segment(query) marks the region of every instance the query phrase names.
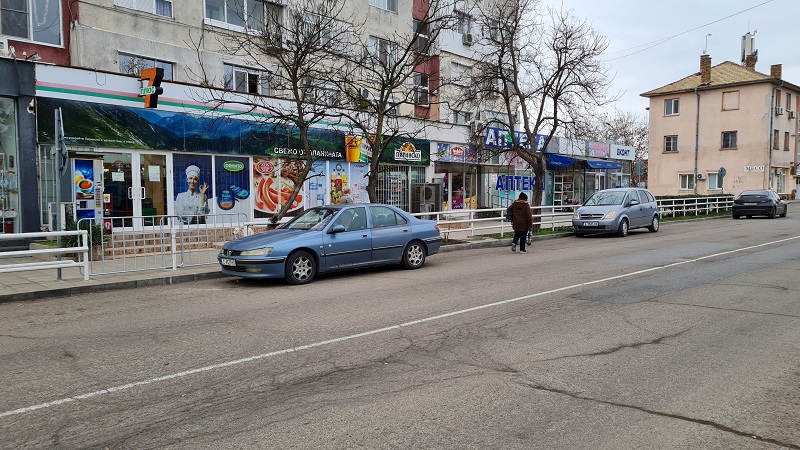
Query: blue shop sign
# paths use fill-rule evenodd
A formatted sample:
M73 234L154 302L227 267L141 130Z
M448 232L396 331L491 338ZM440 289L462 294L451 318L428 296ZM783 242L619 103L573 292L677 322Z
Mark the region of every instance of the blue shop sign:
M499 175L495 189L499 191L532 191L535 185L535 176L511 175Z
M514 132L514 138L512 141L510 131L506 129L493 127L487 127L484 142L485 147L490 148L511 149L515 141L529 150L528 136L523 132L518 131Z

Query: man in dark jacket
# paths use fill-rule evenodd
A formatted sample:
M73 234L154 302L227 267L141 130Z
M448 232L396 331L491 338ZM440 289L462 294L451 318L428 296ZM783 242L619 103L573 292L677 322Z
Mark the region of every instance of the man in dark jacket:
M512 243L512 251L515 252L519 242L520 247L520 253L526 253L526 236L529 229L531 229L533 222L531 210L526 193L522 192L517 199L507 209L513 212L512 225L514 232L514 237Z

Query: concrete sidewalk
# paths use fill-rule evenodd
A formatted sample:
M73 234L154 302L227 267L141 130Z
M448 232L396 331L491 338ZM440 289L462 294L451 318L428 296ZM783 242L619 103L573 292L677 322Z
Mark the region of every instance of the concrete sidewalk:
M163 285L227 277L221 273L219 264L206 264L174 269L151 269L92 276L86 281L79 268L75 267L61 269L62 275L59 281L56 269L33 270L9 273L0 273L0 303L7 302L44 299L50 297L83 295L90 293L119 289L132 289L140 287ZM510 239L494 239L483 236L461 238L461 243L441 246L440 253L476 248L484 248L506 246L510 245ZM25 262L25 258L3 258L0 252L0 266ZM541 236L536 240L572 235L571 233L563 235Z

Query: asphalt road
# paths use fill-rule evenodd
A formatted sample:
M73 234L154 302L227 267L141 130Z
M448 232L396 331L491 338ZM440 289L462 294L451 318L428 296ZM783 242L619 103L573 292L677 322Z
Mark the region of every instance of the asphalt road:
M288 286L279 281L218 280L104 293L86 297L0 304L0 448L253 448L392 448L743 449L800 448L800 210L786 218L738 220L724 219L663 224L660 232L635 231L628 237L565 238L537 242L526 256L500 247L447 253L430 257L423 269L412 271L390 268L324 276L308 286Z

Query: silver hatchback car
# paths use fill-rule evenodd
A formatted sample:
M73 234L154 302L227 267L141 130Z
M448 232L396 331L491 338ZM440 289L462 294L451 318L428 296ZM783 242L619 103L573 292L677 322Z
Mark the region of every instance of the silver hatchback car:
M657 232L659 228L659 208L655 198L649 190L638 188L616 188L597 191L581 206L574 211L572 222L575 235L580 237L586 234L615 233L619 236L627 236L630 229L646 227L652 232Z

